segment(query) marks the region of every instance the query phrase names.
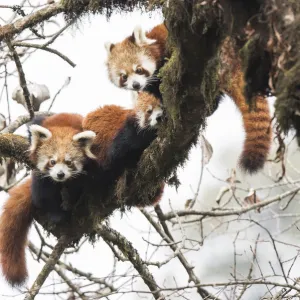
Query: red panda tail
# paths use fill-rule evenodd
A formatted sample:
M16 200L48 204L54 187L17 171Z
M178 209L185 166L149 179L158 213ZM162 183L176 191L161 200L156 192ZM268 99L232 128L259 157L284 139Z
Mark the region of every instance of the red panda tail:
M249 110L243 114L243 119L246 135L246 139L244 144L244 148L240 158L240 165L242 169L250 173L254 173L263 167L268 155L271 145L272 132L271 131L271 121L269 109L267 99L262 96L256 96L256 107L253 111L249 112Z
M251 111L244 95L244 88L245 84L242 71L238 68L233 75L230 91L228 93L233 99L242 114L243 122L246 135L243 152L242 152L239 163L241 168L246 172L250 173L254 173L262 169L264 165L271 147L272 132L271 129L271 118L267 98L258 94L255 98L255 105Z
M28 232L33 219L32 215L31 194L30 189L31 185L31 181L30 179L25 182L17 186L10 191L10 196L6 203L5 203L3 212L0 218L0 245L1 263L3 274L10 285L14 286L23 284L27 277L27 271L25 253Z

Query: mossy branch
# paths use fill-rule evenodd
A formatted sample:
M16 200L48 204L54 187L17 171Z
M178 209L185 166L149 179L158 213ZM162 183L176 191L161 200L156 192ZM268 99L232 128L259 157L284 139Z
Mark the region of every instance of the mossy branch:
M8 157L13 159L18 162L26 164L28 167L33 168L33 165L28 156L29 143L27 139L21 136L7 133L9 134L0 134L0 158Z

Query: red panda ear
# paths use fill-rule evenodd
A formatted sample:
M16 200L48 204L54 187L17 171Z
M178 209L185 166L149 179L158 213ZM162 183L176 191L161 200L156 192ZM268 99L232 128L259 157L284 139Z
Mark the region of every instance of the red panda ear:
M140 27L142 26L136 26L133 32L132 38L134 43L138 46L143 46L152 44L156 42L156 40L147 38L146 35L145 31Z
M108 54L110 54L110 53L114 47L115 45L114 44L110 42L106 42L104 45Z
M31 143L29 151L31 152L31 153L35 151L39 143L39 142L48 140L49 139L52 137L52 133L47 129L46 128L39 125L34 124L29 127L29 130L31 134Z
M81 147L84 149L86 156L92 159L96 159L95 155L91 152L91 147L96 136L95 132L91 131L83 131L73 136L73 141L79 143L80 147Z

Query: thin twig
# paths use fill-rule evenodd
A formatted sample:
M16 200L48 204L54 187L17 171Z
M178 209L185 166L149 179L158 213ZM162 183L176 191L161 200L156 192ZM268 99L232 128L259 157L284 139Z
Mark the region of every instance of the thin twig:
M155 299L160 300L165 299L164 295L159 291L159 288L154 278L143 261L140 257L137 251L127 239L119 233L111 228L104 225L98 225L100 226L96 229L99 234L104 240L112 243L118 246L118 247L125 257L128 257L129 260L133 265L145 283L149 288L153 295Z
M22 66L21 62L17 53L14 48L14 47L9 39L7 39L6 42L11 53L12 53L16 66L17 70L18 70L20 85L22 87L23 93L28 111L29 111L30 116L31 120L34 116L34 113L31 101L30 100L30 94L28 89L24 72Z
M33 48L42 50L55 54L64 60L68 63L74 68L76 65L73 61L63 54L57 50L52 48L51 48L36 44L28 43L14 42L13 45L16 46L20 47Z
M54 269L55 265L71 240L70 237L65 236L61 236L63 237L60 237L51 254L45 265L28 292L25 297L24 300L33 300L38 293L42 286L52 270Z

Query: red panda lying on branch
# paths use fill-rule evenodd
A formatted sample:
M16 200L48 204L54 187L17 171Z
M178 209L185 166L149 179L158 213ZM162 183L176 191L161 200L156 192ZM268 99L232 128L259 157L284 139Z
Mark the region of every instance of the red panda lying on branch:
M160 101L149 94L141 93L135 108L130 110L113 105L104 106L87 115L85 119L76 114L59 114L49 117L35 119L29 127L30 135L30 157L37 169L32 172L31 178L11 189L9 198L5 204L3 212L0 218L0 250L2 271L7 281L13 286L23 284L27 277L25 254L28 232L33 220L33 210L37 208L46 214L47 218L53 223L66 222L71 216L72 204L76 203L81 194L82 189L93 180L95 184L107 189L114 181L120 177L126 168L135 167L142 153L156 137L157 124L161 121L163 112ZM71 201L71 207L67 209L63 208L62 189L66 190ZM161 186L152 202L153 206L161 199L164 185ZM99 181L103 179L104 183Z
M62 210L62 199L61 192L62 188L66 188L70 194L73 202L79 197L80 189L84 181L82 177L86 167L95 158L90 149L96 134L90 131L82 132L82 116L74 114L59 114L46 118L39 118L32 121L41 125L32 124L29 128L31 138L30 153L30 158L37 168L32 173L31 178L13 188L10 192L10 196L4 206L4 209L0 219L0 250L2 271L7 281L12 285L20 285L26 280L27 272L25 257L25 249L28 231L33 221L33 209L35 207L47 214L50 221L55 222L63 221L69 212Z

